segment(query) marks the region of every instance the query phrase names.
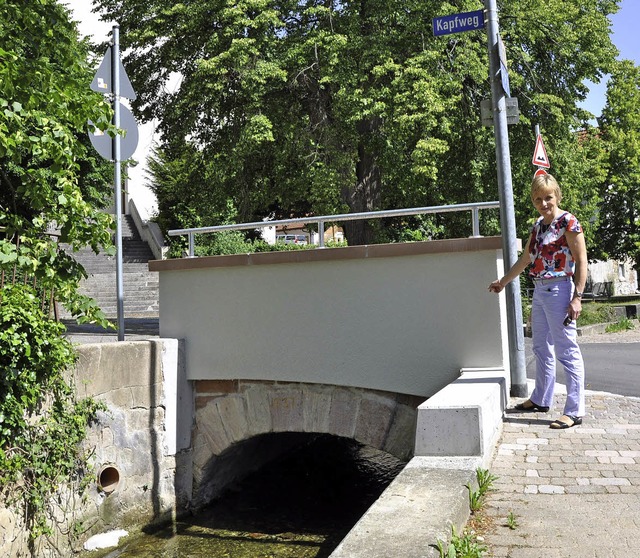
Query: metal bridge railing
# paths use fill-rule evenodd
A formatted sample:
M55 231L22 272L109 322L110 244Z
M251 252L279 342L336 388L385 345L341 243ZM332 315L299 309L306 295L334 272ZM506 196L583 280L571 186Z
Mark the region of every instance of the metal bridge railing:
M319 248L324 248L324 233L325 223L343 222L364 219L375 219L393 217L466 211L470 211L472 215L472 237L479 237L479 210L499 208L499 202L494 202L484 202L391 210L330 215L307 217L282 220L263 221L239 224L232 224L206 227L168 230L169 236L188 235L188 257L195 257L195 235L234 230L245 230L258 229L280 225L309 224L318 224Z

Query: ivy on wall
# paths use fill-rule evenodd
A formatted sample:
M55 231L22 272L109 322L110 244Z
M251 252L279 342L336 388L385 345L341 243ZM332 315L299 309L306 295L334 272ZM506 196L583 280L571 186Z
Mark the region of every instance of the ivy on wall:
M41 300L35 289L27 285L3 287L0 305L0 427L0 494L5 502L22 511L32 544L40 535L51 533L49 518L52 510L52 497L61 486L77 482L81 488L87 465L87 456L80 443L85 437L86 429L103 405L91 399L77 400L74 388L66 378L76 361L77 356L71 343L62 336L65 326L47 317L41 308Z

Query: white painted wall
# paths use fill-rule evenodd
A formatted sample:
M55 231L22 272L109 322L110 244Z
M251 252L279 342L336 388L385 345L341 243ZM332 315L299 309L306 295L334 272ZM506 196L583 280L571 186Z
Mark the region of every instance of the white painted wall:
M506 346L506 316L503 297L488 292L487 285L503 272L499 238L363 247L229 256L151 262L150 269L160 272L160 337L184 339L188 379L254 379L346 385L424 396L430 396L457 377L461 368L502 367L509 370ZM446 252L422 253L442 248Z

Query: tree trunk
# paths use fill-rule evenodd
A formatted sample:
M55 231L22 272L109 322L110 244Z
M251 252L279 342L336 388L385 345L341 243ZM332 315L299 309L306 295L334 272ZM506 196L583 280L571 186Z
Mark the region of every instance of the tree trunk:
M343 198L353 213L374 211L380 209L381 189L381 172L376 162L376 158L370 147L370 137L379 127L379 119L374 119L359 122L358 129L360 140L358 147L358 161L356 165L356 182L355 187L343 189ZM368 220L358 220L345 222L343 226L345 237L349 245L356 245L369 244L373 241L374 229Z

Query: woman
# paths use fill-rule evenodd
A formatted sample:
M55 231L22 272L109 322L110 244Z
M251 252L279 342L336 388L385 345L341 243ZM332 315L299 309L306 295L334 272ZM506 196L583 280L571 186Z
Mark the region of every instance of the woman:
M502 278L491 283L488 290L498 293L528 267L535 286L534 290L531 315L533 350L536 360L536 374L535 387L528 400L515 406L516 410L547 412L553 403L556 372L556 357L565 367L567 396L563 415L551 423L550 428L562 429L581 424L585 411L584 382L584 365L577 339L576 321L581 312L581 300L587 273L587 257L585 241L582 229L576 217L558 207L562 197L559 185L552 175L545 173L534 177L531 187L531 199L540 216L536 222L520 258Z

